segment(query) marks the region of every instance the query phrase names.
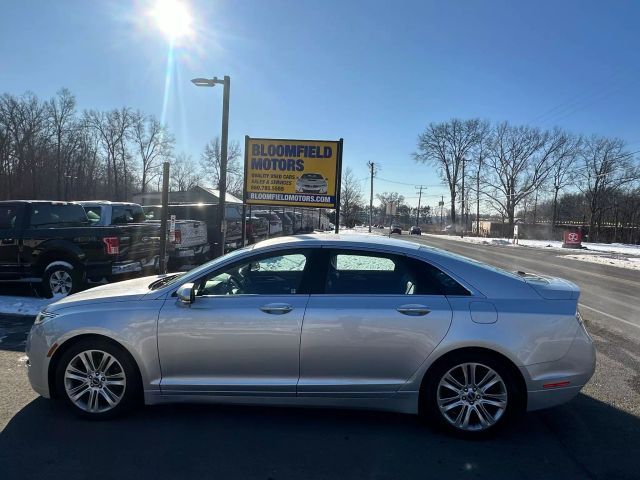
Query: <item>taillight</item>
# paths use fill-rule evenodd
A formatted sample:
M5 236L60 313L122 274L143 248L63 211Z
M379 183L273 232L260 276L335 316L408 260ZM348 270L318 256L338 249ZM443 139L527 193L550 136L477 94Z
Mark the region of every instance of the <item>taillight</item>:
M173 243L180 244L181 242L181 230L177 229L174 232L174 236Z
M120 241L118 237L106 237L102 239L106 246L106 253L110 255L114 255L119 254L119 251Z

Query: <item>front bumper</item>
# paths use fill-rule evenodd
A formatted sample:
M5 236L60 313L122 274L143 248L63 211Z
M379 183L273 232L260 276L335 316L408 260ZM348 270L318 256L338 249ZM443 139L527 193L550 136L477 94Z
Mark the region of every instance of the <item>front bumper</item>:
M38 394L46 398L50 398L50 391L48 379L48 370L50 359L47 354L51 346L47 345L46 340L46 335L44 334L42 325L34 325L31 330L27 338L26 347L27 361L25 362L28 378L32 388Z
M565 356L555 362L547 362L521 367L522 372L527 380L527 410L532 411L551 407L568 402L576 396L593 375L596 364L596 351L592 340L582 323L571 346Z

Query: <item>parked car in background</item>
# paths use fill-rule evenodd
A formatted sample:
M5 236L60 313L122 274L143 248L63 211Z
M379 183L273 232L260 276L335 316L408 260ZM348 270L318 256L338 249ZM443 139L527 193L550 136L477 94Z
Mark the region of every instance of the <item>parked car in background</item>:
M186 203L184 204L170 204L168 207L168 215L176 215L176 220L188 220L202 222L205 226L207 234L207 241L210 246L210 250L214 250L217 242L219 241L219 232L217 231L218 221L218 205L209 203ZM234 204L227 204L225 212L226 231L225 236L225 251L229 251L240 247L242 242L242 206ZM160 220L162 205L150 205L142 207L148 220Z
M410 234L413 235L421 235L421 228L417 226L412 226L410 230Z
M283 230L283 226L282 221L279 216L272 211L266 210L252 210L252 214L255 216L265 218L269 223L268 233L270 237L282 234Z
M283 235L290 235L294 233L293 226L293 222L290 216L285 213L287 212L277 211L276 210L276 214L280 219L282 223L282 231Z
M73 202L31 201L0 201L0 281L10 281L31 282L37 284L45 296L65 296L81 289L87 280L99 281L103 279L112 280L121 279L123 275L143 271L155 272L158 266L159 250L158 228L152 225L128 224L109 226L92 226L82 205Z
M267 219L262 217L250 216L246 216L247 232L247 239L249 244L258 242L268 237L268 230L269 224Z
M169 239L167 245L167 252L170 267L174 268L184 263L202 263L207 260L210 248L207 238L206 225L202 222L190 220L177 220L173 237L169 238L169 224L166 233ZM159 219L148 219L142 206L134 203L101 201L81 201L80 203L85 210L90 221L95 226L102 226L128 224L135 223L153 229L155 237L159 243L160 235L160 228Z
M390 228L390 234L402 234L402 229L400 226L396 225L392 225Z

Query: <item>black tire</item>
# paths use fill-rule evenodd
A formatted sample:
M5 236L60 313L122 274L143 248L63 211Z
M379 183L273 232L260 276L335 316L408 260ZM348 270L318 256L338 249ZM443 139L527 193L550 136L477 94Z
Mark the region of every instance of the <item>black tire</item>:
M524 410L524 394L521 390L520 383L509 366L505 365L504 361L493 355L483 352L461 352L450 356L439 362L427 373L428 377L424 383L421 395L421 414L438 427L449 433L467 438L479 438L496 433L507 425ZM476 371L479 377L483 377L487 367L497 373L502 380L503 390L499 384L486 390L489 395L496 395L499 391L506 390L506 406L495 422L488 426L477 430L465 429L455 425L445 417L438 404L438 392L440 388L444 395L456 396L446 387L440 387L441 380L453 369L461 365L470 363L477 364ZM474 404L479 411L481 399L475 398L469 423L480 423L480 418L473 409ZM450 418L456 416L464 407L460 406L449 411ZM484 411L490 414L498 412L498 407L488 406ZM473 389L469 387L469 395L477 395ZM458 373L463 370L454 370L453 374L461 378ZM480 381L476 379L478 383L475 387L479 387ZM468 402L468 397L461 401ZM493 399L486 396L484 400ZM457 404L457 399L451 402ZM443 408L451 404L447 403Z
M55 296L65 297L80 290L83 284L82 280L83 276L81 271L78 267L66 262L53 262L53 264L47 266L42 276L41 289L42 295L46 298L51 298ZM65 284L65 286L59 285L59 289L55 287L56 282ZM67 291L67 279L70 283L70 287ZM63 293L60 289L64 289Z
M118 345L109 341L97 339L84 339L74 344L63 354L58 363L55 374L56 391L57 397L70 407L73 412L84 418L95 420L104 420L114 418L123 414L142 403L142 391L139 372L131 355L124 349ZM92 412L82 408L79 403L87 403L86 409L92 394L90 391L80 397L78 404L71 399L67 389L81 387L83 382L64 378L67 368L78 364L77 356L85 352L92 352L92 358L96 364L101 360L100 351L113 357L118 362L105 370L107 374L119 380L115 375L121 366L124 374L124 386L110 386L110 392L114 393L114 397L121 397L114 407L109 407L105 396L96 391L93 395L99 398L95 406L109 408L105 410ZM92 385L88 378L85 388L89 389Z

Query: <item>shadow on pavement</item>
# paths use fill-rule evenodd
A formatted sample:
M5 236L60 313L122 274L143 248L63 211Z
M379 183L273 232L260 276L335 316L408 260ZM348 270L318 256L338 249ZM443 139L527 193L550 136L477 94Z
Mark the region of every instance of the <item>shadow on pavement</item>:
M91 422L79 419L57 403L38 398L18 412L0 435L0 461L4 479L61 478L125 479L238 478L280 479L419 478L515 478L519 479L562 478L638 478L637 459L640 452L640 419L580 394L571 404L541 413L527 415L515 425L494 438L477 441L466 441L434 431L411 416L352 411L214 406L160 406L143 408L124 418L108 422Z
M0 350L14 351L19 352L24 352L28 334L35 318L34 316L0 314Z

